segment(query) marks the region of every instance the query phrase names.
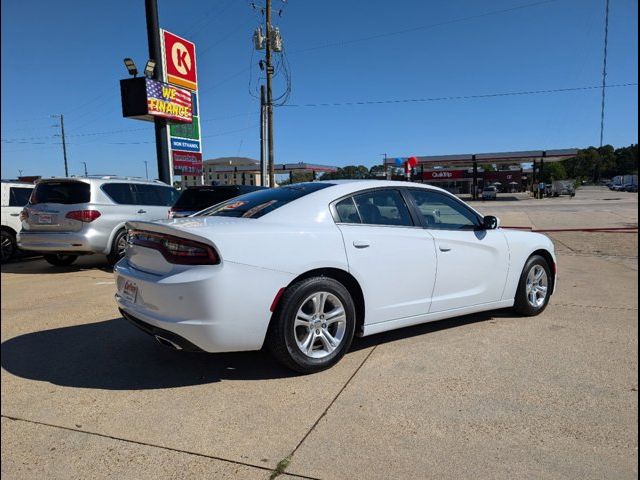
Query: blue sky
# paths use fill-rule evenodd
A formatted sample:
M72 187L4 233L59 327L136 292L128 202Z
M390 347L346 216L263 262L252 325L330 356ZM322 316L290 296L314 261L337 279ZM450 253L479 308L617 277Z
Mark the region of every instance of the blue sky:
M452 0L342 1L274 0L276 8L283 8L283 17L275 19L283 34L292 76L291 104L332 103L472 95L600 85L605 0ZM144 161L148 160L150 177L156 175L155 145L151 124L121 118L118 80L127 76L121 59L130 55L141 67L148 58L143 0L115 0L108 2L2 0L2 179L23 175L63 175L63 162L53 114L64 113L71 174L80 174L86 161L89 172L144 176ZM600 91L593 90L565 93L417 103L321 107L284 107L276 109L276 161L290 163L299 161L336 165L380 163L382 152L394 156L430 155L589 146L599 142ZM249 92L259 84L259 68L249 68L252 57L251 35L261 17L243 0L158 0L161 27L197 42L204 157L237 156L259 157L258 102ZM636 0L611 0L608 83L637 83L638 73L638 5ZM637 87L608 88L605 142L621 147L638 141ZM415 30L354 42L350 41L409 29ZM276 94L285 86L276 80ZM490 14L525 5L529 7Z

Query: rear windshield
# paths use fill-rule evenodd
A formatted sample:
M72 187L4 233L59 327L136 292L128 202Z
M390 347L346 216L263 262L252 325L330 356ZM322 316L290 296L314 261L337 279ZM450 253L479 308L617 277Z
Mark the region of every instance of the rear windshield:
M202 210L235 197L242 194L237 187L223 187L219 188L214 187L210 188L200 188L188 189L182 192L174 206L175 210L198 211Z
M90 203L90 186L88 183L73 181L64 181L58 182L52 181L48 181L37 184L30 199L31 204L47 203L66 204Z
M333 185L329 183L301 183L277 188L260 190L237 197L215 206L200 213L201 216L217 216L251 218L258 218L308 194L315 192Z

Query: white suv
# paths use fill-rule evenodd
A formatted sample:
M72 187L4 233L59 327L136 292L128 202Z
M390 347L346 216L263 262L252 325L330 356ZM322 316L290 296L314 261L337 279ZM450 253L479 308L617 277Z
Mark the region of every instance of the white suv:
M106 255L111 264L115 264L123 255L126 244L125 222L129 220L149 221L167 218L167 212L178 196L177 190L161 182L125 177L81 177L46 179L38 182L28 204L21 213L22 229L18 236L18 244L21 249L42 253L46 261L55 266L70 265L81 255L97 253Z
M16 236L22 226L19 217L20 212L27 203L34 187L34 184L1 181L1 188L1 262L4 263L12 258L17 251Z

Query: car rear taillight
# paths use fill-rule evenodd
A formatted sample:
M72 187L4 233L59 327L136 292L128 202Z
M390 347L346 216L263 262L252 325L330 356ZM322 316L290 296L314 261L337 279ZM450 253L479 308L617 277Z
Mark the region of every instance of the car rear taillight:
M19 215L19 219L20 221L24 221L29 218L29 216L28 209L24 208L20 213Z
M173 264L192 265L213 265L221 263L216 251L211 246L195 241L175 236L145 231L130 230L128 233L128 240L130 244L152 249L159 251L168 262Z
M78 211L71 211L66 214L66 218L77 220L82 222L89 223L95 220L101 216L100 212L96 210L80 210Z

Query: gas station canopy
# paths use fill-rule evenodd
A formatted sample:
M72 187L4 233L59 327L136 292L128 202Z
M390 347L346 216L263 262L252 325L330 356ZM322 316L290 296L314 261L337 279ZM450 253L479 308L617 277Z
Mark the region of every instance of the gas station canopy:
M434 156L417 156L417 165L426 167L437 166L460 166L464 165L471 166L475 163L506 164L529 163L540 161L549 162L556 162L577 156L578 149L556 149L558 150L536 151L502 152L494 153L469 154ZM396 158L391 157L385 160L385 165L390 166L398 166Z

